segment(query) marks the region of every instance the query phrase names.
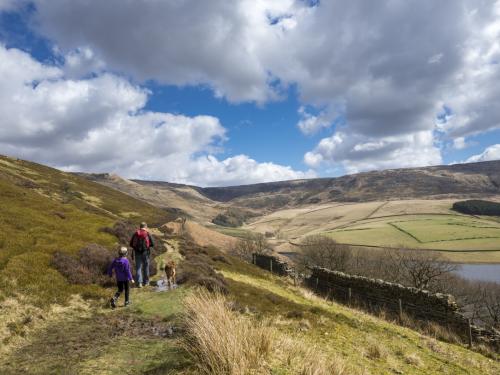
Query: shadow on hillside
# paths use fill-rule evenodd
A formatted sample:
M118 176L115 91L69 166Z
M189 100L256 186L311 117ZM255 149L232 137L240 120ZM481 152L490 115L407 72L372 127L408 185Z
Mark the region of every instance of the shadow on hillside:
M167 374L175 370L184 369L189 366L189 361L186 353L178 347L178 339L169 336L169 324L153 319L142 319L126 313L117 312L115 313L97 314L90 317L59 321L50 325L34 335L30 343L17 349L0 366L2 375L19 374L87 374L105 372L111 374L131 373L138 374Z
M228 283L231 295L235 297L237 304L236 308L242 311L247 309L252 312L266 316L270 314L277 316L279 315L288 318L306 318L313 323L317 321L321 318L326 318L337 324L341 324L357 330L361 329L371 322L366 322L360 323L359 319L352 318L340 313L335 313L326 309L317 306L304 299L304 303L298 303L270 291L264 288L260 288L243 282L236 281L230 278L226 278Z

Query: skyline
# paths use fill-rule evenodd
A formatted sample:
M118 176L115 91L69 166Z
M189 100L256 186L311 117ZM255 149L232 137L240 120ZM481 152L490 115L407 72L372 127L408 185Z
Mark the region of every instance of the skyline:
M500 87L500 1L385 1L368 5L362 1L210 1L117 1L100 2L53 0L0 1L0 153L36 161L69 171L116 173L124 177L213 186L233 185L315 177L331 177L364 171L500 159Z

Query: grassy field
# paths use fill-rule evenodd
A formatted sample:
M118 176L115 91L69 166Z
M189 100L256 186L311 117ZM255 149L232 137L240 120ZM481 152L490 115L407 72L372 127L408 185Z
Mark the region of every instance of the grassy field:
M499 218L491 217L478 217L462 215L450 210L454 200L419 200L355 203L333 203L328 205L310 206L298 209L281 210L257 219L243 228L263 233L267 231L275 233L275 243L281 243L279 250L284 251L294 250L282 242L285 240L297 243L304 237L313 234L326 234L342 243L370 246L404 247L422 249L435 249L445 251L448 258L458 262L500 262L500 225Z
M363 220L351 225L331 231L327 231L326 234L343 243L366 245L395 247L400 246L411 248L452 250L500 250L500 224L491 220L465 216L439 215L403 215L369 219Z
M209 226L208 228L210 229L226 235L238 238L246 238L252 233L251 231L240 228L235 228L219 226L213 225L215 226Z

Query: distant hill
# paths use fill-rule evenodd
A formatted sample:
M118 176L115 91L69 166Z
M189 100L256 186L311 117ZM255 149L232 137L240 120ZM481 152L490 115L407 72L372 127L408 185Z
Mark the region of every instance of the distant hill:
M338 177L296 180L223 187L202 187L158 181L127 180L113 174L78 174L91 180L126 193L132 196L146 201L156 206L174 208L181 210L180 214L208 224L215 217L229 207L247 208L257 213L268 212L283 208L332 202L363 202L381 200L394 200L418 198L432 199L455 198L482 198L500 194L500 161L485 162L427 167L366 172Z
M213 218L223 211L219 202L215 202L200 193L199 188L186 185L155 181L129 180L114 174L104 173L99 174L85 173L77 173L77 175L127 194L133 197L149 203L155 206L177 211L177 216L181 216L195 218L199 221L209 223Z
M213 200L256 208L271 206L279 207L330 202L330 201L349 202L356 202L388 199L392 200L414 198L437 198L466 196L475 197L500 194L500 161L489 161L485 162L405 169L396 169L367 172L334 178L325 178L276 182L249 185L225 187L195 188L203 195Z

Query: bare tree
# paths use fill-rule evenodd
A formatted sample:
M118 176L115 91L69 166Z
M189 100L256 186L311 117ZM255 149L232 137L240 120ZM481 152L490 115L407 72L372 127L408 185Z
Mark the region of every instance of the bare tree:
M480 317L485 320L497 329L500 329L500 285L496 283L491 283L481 282L479 289L479 294L480 306L484 309L484 314Z
M313 235L305 238L301 243L301 263L306 266L315 266L322 267L333 270L343 271L343 272L347 271L348 266L351 256L349 249L346 245L339 244L331 238L321 235Z
M448 275L457 270L458 266L448 261L435 252L431 253L424 250L400 250L398 251L387 251L388 257L392 264L391 268L395 273L392 278L401 283L412 286L419 289L427 289L434 290L439 289L438 282Z
M247 261L252 261L252 254L256 253L259 254L266 254L271 252L269 243L264 235L259 233L254 233L256 234L251 234L246 237L239 240L236 244L233 250L233 254Z

